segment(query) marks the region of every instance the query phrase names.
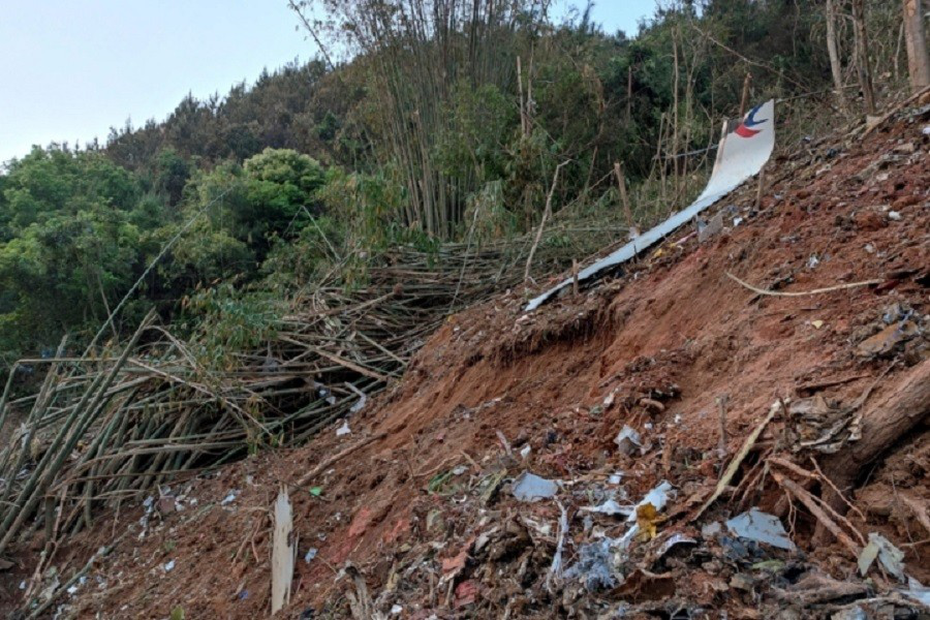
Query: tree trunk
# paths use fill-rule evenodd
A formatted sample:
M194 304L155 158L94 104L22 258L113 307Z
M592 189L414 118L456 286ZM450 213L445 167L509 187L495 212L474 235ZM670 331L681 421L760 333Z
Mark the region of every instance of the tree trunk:
M850 484L866 466L872 463L903 436L922 422L930 412L930 360L925 360L908 370L888 392L886 396L867 409L862 416L862 439L850 445L824 460L824 470L829 474L839 475Z
M627 94L626 121L627 126L629 126L631 121L632 101L633 91L633 87L632 64L628 67Z
M869 46L865 21L864 0L852 0L852 9L855 32L855 40L857 60L857 67L860 85L865 102L867 114L876 115L876 109L869 57Z
M893 387L887 390L886 395L863 413L860 440L825 458L822 463L824 472L844 495L851 490L863 471L870 466L874 466L881 457L900 440L917 427L930 415L930 360L925 360L904 374ZM841 514L846 512L846 503L830 489L824 489L823 496L829 505ZM814 538L815 543L826 543L832 536L819 526Z
M747 72L744 80L741 98L739 118L741 121L747 112L750 92L750 88L752 77L751 73Z
M848 112L843 86L842 69L838 52L836 32L836 15L835 0L826 0L826 21L827 43L828 52L836 97L840 110L844 113Z
M921 0L903 0L904 18L904 27L910 79L913 91L916 92L930 84L930 61L924 27L924 12Z

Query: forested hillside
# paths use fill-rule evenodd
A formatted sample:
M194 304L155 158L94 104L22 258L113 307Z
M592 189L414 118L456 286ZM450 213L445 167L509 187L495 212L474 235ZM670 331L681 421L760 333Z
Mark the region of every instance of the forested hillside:
M824 3L816 0L722 0L667 2L635 33L604 33L584 9L563 23L550 20L543 0L492 1L481 7L465 2L392 2L323 0L314 14L308 2L291 2L296 23L325 49L317 61L275 69L208 101L186 97L165 121L113 130L103 145L51 145L9 162L0 178L0 351L7 369L21 355L51 352L66 332L77 348L101 325L161 251L168 249L121 310L107 335L118 339L152 305L190 331L211 315L214 323L241 321L257 334L277 305L338 264L347 286L362 280L373 251L405 245L433 251L445 242L501 240L533 230L543 216L551 186L553 215L602 217L606 227L621 223L615 163L620 163L636 223L641 226L674 209L703 182L722 118L735 116L747 99L782 98L785 129L780 143L790 146L830 125L859 115L907 86L908 63L899 3L877 0ZM838 75L831 73L828 24L833 23ZM869 39L860 42L858 19Z

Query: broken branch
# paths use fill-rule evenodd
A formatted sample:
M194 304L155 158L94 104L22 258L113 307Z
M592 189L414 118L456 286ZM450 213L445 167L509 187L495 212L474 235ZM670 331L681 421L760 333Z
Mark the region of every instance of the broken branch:
M876 279L839 285L807 291L788 292L782 291L773 291L756 287L742 280L729 272L725 272L727 276L734 281L755 293L761 295L783 297L801 297L826 293L855 288L880 284L882 280Z

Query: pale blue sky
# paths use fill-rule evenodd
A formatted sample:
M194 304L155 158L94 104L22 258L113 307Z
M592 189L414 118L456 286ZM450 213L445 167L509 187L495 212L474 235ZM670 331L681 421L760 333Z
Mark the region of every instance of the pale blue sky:
M273 69L297 58L305 61L314 55L317 48L295 29L296 19L283 0L1 0L0 5L0 162L26 154L33 144L46 145L52 141L85 142L97 137L104 142L111 126L122 126L129 117L137 127L150 118L163 120L189 91L200 99L215 93L225 94L233 83L254 80L263 68ZM640 18L653 14L656 0L598 0L593 17L609 32L621 29L632 35ZM564 14L567 6L580 0L555 0L557 14Z

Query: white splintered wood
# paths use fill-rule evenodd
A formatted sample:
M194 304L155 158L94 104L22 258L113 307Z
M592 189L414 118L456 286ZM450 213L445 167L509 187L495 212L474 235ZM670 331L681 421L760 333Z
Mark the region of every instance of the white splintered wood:
M292 534L293 530L292 519L292 509L286 489L282 487L274 505L274 525L272 543L272 557L271 561L272 581L271 613L275 613L281 609L289 602L293 577L296 554L296 540Z

